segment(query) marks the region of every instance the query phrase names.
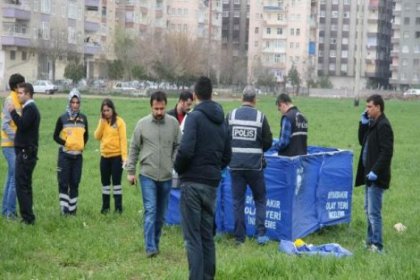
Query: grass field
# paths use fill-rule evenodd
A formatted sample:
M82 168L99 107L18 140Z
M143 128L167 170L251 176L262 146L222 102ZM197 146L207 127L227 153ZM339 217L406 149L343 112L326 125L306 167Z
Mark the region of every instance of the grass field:
M156 259L145 258L142 229L142 206L140 189L130 186L124 179L124 213L104 216L99 213L101 205L101 188L99 170L99 143L92 137L98 121L101 99L89 98L82 99L82 110L89 118L90 138L84 156L83 178L80 187L77 217L62 218L59 213L56 171L57 147L52 137L56 119L65 110L66 102L65 98L45 97L36 100L42 115L40 138L39 160L34 173L34 205L37 222L35 226L25 226L16 221L0 220L0 279L186 279L189 275L180 227L174 226L164 228L161 244L161 253ZM395 148L392 169L393 176L390 190L385 193L383 210L385 253L381 255L369 253L363 249L362 243L365 237L366 226L363 208L363 190L358 188L354 190L352 221L349 225L342 225L326 228L305 238L306 243L319 244L337 242L354 253L353 257L338 259L331 257L291 257L278 252L278 242L271 242L262 248L252 240L248 240L243 247L235 247L232 237L222 236L217 238L217 279L420 279L419 227L420 195L419 175L420 149L419 101L388 100L385 105L385 111L393 126L395 137ZM354 166L358 159L360 148L357 141L357 129L359 117L365 106L353 108L353 101L348 99L330 99L296 98L295 103L305 114L309 121L309 145L334 147L354 150ZM117 110L127 123L127 133L130 138L136 121L150 112L148 99L114 99ZM272 96L259 100L258 106L268 117L274 136L279 137L279 115ZM0 166L0 194L2 196L6 165L1 155ZM239 101L221 101L226 111L240 105ZM401 235L393 229L393 225L399 222L407 226L407 231ZM176 100L170 100L168 107L174 106Z

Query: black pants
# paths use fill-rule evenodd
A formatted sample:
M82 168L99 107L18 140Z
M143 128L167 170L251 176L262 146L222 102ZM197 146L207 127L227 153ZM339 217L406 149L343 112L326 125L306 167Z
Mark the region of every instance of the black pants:
M81 154L75 155L68 154L60 150L59 149L58 159L57 176L59 188L59 194L61 213L64 214L75 214L77 210L78 190L82 172L83 158Z
M214 237L214 220L217 188L202 184L190 182L181 183L181 192L180 207L182 219L181 221L187 254L189 267L189 280L203 279L207 280L214 279L216 268L216 263Z
M102 189L102 196L103 202L102 207L102 211L108 211L110 207L111 181L112 179L112 186L115 203L115 210L121 212L122 210L122 189L121 184L122 170L122 159L120 155L115 157L106 158L101 156L100 162L100 166Z
M27 224L35 224L35 216L33 212L33 204L32 181L32 176L37 160L37 151L32 149L28 149L16 148L15 176L16 186L16 190L22 221Z

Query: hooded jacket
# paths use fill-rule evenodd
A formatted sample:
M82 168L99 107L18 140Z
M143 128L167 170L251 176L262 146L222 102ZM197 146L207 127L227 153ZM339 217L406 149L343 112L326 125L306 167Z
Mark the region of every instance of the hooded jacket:
M87 119L85 115L79 112L71 112L70 102L73 97L77 97L80 103L81 101L80 93L76 90L72 90L69 94L68 98L68 102L66 112L60 116L57 120L53 138L60 146L61 151L73 155L80 155L83 151L86 144L88 140L88 124Z
M185 124L184 132L174 165L175 170L180 176L181 182L191 182L204 184L217 187L221 178L221 170L229 164L231 157L231 141L228 132L228 128L224 120L224 113L221 105L211 100L207 100L199 103L192 112L188 114Z

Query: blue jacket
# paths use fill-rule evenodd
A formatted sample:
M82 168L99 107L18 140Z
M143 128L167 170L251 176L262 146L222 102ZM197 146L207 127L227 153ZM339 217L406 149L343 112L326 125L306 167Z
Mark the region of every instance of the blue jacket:
M221 170L229 164L231 157L231 142L228 133L228 129L224 119L224 113L220 104L210 100L206 100L199 103L189 115L185 122L184 133L179 147L174 165L175 170L180 176L181 182L191 182L204 184L217 187L221 178Z

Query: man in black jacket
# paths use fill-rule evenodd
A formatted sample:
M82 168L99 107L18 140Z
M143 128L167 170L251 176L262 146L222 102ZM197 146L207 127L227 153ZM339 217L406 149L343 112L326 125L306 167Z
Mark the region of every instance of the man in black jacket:
M183 137L181 141L174 165L176 172L180 175L181 183L181 199L180 204L182 219L182 225L188 258L190 279L213 279L215 274L216 266L215 262L214 227L215 203L217 188L221 178L221 170L227 166L231 157L231 148L227 125L224 121L224 115L222 107L217 103L211 100L212 94L212 85L210 79L202 76L195 85L194 93L197 99L198 103L186 120Z
M193 104L193 94L189 91L184 91L180 94L178 102L175 107L166 113L174 117L178 120L179 124L181 124L184 119L185 115L190 111Z
M368 227L366 244L369 250L375 252L379 252L383 250L382 230L382 217L381 213L383 193L389 187L391 176L391 162L393 154L393 131L390 123L384 113L384 101L380 95L373 95L367 98L366 110L362 115L359 124L358 136L359 142L362 146L361 153L359 160L355 186L365 185L365 202L364 207L366 212Z
M26 224L35 224L35 216L32 207L33 203L32 186L32 175L36 164L39 136L40 114L34 101L32 98L33 96L34 90L32 85L28 83L18 85L18 97L21 104L23 105L22 116L17 113L13 105L10 105L8 109L17 127L14 143L16 154L16 166L15 170L16 188L17 195L22 221Z

